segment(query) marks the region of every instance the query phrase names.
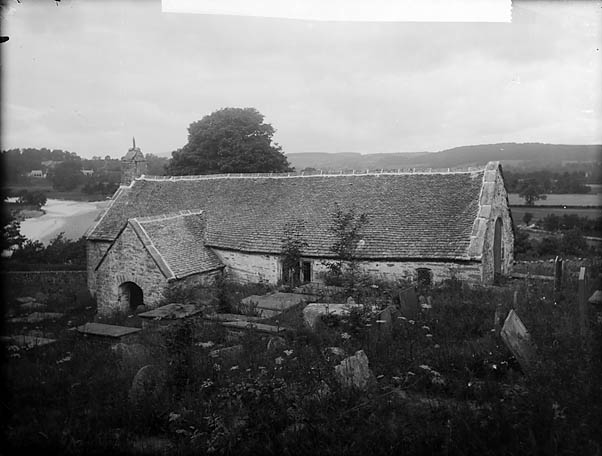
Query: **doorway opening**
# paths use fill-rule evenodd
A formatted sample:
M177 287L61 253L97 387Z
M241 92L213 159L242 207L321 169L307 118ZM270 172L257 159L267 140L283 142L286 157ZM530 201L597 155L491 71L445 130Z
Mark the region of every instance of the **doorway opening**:
M503 250L502 241L502 232L503 224L501 218L497 218L494 231L493 254L494 278L494 283L499 284L502 273Z
M119 287L119 302L122 303L122 308L125 309L134 310L139 306L144 304L143 299L143 291L138 285L133 282L123 282Z

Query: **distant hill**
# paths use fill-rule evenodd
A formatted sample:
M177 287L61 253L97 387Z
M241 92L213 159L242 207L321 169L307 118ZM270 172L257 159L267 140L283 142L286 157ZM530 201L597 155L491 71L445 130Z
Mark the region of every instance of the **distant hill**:
M322 153L318 152L304 153L291 153L286 155L290 163L299 171L305 168L313 168L325 170L356 169L392 169L412 167L423 168L452 168L485 165L488 161L498 160L509 168L518 167L531 170L550 168L558 168L568 164L581 164L602 162L602 145L561 145L534 143L519 144L515 143L500 143L485 145L463 146L436 152L395 153L381 154L339 153Z

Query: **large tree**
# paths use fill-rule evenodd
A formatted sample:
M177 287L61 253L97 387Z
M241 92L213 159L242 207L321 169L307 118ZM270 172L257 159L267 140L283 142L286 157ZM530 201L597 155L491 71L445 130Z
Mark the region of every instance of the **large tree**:
M264 123L264 116L254 108L224 108L204 117L199 121L193 122L189 127L188 143L182 148L172 153L172 157L168 165L168 173L174 175L183 175L229 173L257 173L290 171L290 166L279 145L271 141L275 131L271 124Z
M525 179L521 184L518 190L519 197L524 198L526 206L534 206L535 201L540 200L544 200L548 197L544 194L544 190L540 184L534 179Z

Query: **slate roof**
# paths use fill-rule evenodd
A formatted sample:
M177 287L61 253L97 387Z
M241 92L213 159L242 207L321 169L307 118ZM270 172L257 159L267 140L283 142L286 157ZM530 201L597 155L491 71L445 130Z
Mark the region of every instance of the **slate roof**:
M169 279L179 279L190 275L214 270L224 266L214 252L204 245L204 223L201 212L182 211L181 213L169 214L154 217L134 218L130 219L128 223L134 230L165 277Z
M140 148L130 148L126 154L121 160L124 161L144 161L146 160Z
M294 176L253 177L249 175L231 176L142 177L137 179L128 187L120 187L100 221L89 232L88 239L112 241L129 218L185 210L203 210L205 221L205 246L259 253L280 253L285 224L304 220L303 238L308 244L302 251L305 256L332 257L331 247L335 239L330 230L335 201L345 210L352 209L368 214L368 221L362 233L364 242L358 253L360 257L374 259L475 259L474 253L469 253L472 229L479 212L479 201L484 174L484 170L472 172Z

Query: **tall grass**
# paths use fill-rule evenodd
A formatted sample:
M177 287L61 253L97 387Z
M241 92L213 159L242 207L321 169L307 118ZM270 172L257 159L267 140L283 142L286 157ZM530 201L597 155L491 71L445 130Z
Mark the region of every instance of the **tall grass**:
M380 332L370 308L375 302L394 302L394 297L384 284L358 289L357 299L366 302L366 310L339 320L328 320L314 332L298 326L295 334L286 334L283 346L267 350L268 337L249 330L236 336L217 324L195 319L158 332L144 332L142 342L151 351L154 362L167 374L167 383L161 394L148 403L136 406L128 404L127 395L134 371L122 369L121 361L105 346L79 339L68 339L46 349L13 356L15 351L6 351L8 400L2 408L7 420L8 454L36 448L70 454L135 451L132 442L142 437L160 436L174 445L170 453L181 454L478 454L600 454L601 405L600 339L582 340L577 326L576 283L569 281L565 290L555 293L550 282L517 282L496 288L469 287L455 280L442 287L422 290L433 298L432 309L424 309L416 318L395 318L390 336ZM524 373L493 330L495 308L507 311L513 306L537 344L537 361ZM360 349L366 351L375 380L366 392L341 388L333 370L343 357L328 347L342 348L348 356ZM210 351L235 344L242 345L242 354L233 358L210 356ZM513 295L516 289L518 300L514 307Z

